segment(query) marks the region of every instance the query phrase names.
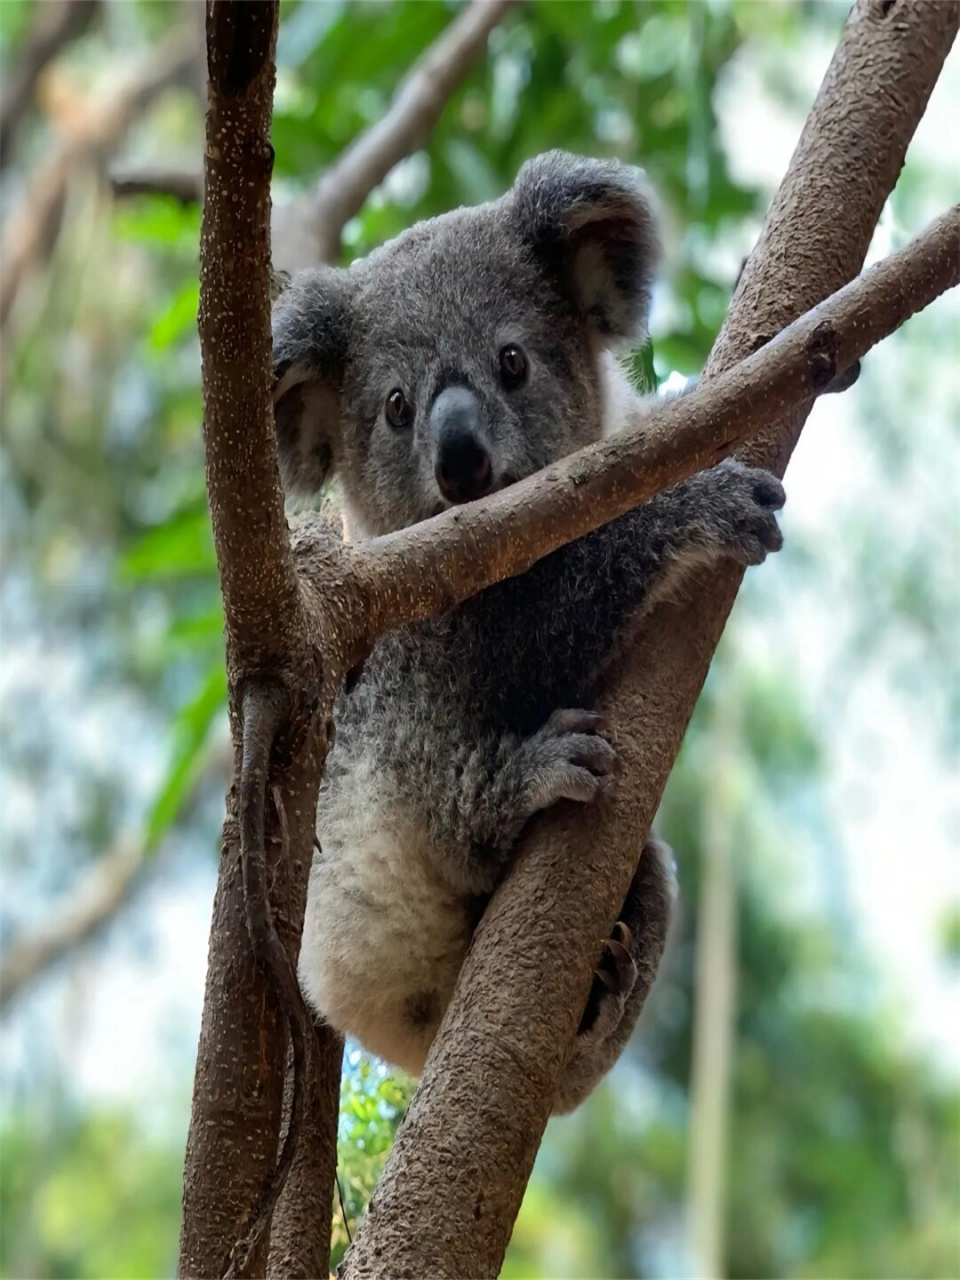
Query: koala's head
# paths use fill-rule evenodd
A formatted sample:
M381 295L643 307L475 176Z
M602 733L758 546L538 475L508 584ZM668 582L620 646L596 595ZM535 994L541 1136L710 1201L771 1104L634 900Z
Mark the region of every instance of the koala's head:
M376 535L426 519L450 505L482 497L601 437L603 426L602 352L640 337L646 322L658 243L654 215L638 172L623 166L551 152L524 164L511 191L492 204L456 211L419 224L346 270L321 269L298 274L275 304L273 327L276 424L283 481L288 494L314 494L334 472L340 476L354 532Z

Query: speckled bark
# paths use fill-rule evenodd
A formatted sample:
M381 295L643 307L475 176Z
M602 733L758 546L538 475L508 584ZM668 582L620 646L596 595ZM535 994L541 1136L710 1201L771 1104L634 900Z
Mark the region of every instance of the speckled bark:
M337 1164L337 1130L329 1119L339 1114L340 1072L343 1044L327 1027L318 1027L320 1076L310 1081L306 1104L303 1132L289 1177L273 1217L267 1276L279 1280L315 1280L328 1274L329 1266L331 1226L331 1196Z
M548 1116L563 1053L589 985L596 944L615 916L738 587L739 574L718 575L692 592L685 607L660 610L640 647L604 691L626 768L615 794L592 814L548 814L526 838L515 866L486 913L415 1097L345 1269L347 1278L496 1276ZM960 22L960 7L951 1L858 0L707 368L711 378L859 271L884 201L897 180L906 150ZM772 423L748 455L782 471L808 410L806 405ZM565 938L566 968L555 966L557 936Z
M293 562L277 472L271 401L269 263L271 148L269 142L277 4L215 1L207 9L209 95L201 265L200 332L203 362L204 428L208 491L224 601L232 731L239 759L240 731L236 710L245 679L265 669L284 681L293 695L293 712L275 773L289 826L289 857L281 864L275 829L267 846L273 913L282 940L293 958L298 951L315 823L316 796L327 738L322 706L329 703L342 672L342 647L328 635L321 606L306 610ZM235 789L230 792L211 932L206 992L186 1159L179 1273L184 1276L219 1277L244 1233L276 1158L284 1079L285 1032L271 993L254 962L247 930L241 878ZM250 1272L263 1275L269 1238L265 1235L250 1259ZM339 1078L339 1055L321 1062L320 1070ZM325 1118L332 1131L337 1111L330 1107Z

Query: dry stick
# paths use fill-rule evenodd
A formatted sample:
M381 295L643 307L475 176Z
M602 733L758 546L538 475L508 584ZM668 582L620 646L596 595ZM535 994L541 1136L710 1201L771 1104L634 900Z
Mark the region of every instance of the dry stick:
M615 917L739 581L718 575L716 588L705 584L684 609L662 609L621 681L609 684L602 703L624 731L619 745L627 767L612 798L590 814L548 814L523 842L513 869L485 913L419 1086L344 1270L349 1280L378 1276L496 1276L547 1119L564 1055L595 959L593 942ZM729 362L855 274L960 21L960 5L870 4L860 0L851 17L758 247L744 275L714 361ZM771 433L774 445L758 457L781 463L808 405ZM564 966L556 965L557 938L563 938Z
M2 258L0 262L0 327L5 326L23 281L48 258L55 243L70 178L79 166L102 163L138 115L164 90L184 80L196 58L196 50L178 31L156 51L106 102L93 109L87 124L34 173L22 206L12 212L4 227Z
M35 6L33 25L23 44L14 51L14 59L4 68L4 81L0 90L0 170L9 162L12 145L21 122L34 100L37 82L47 66L67 44L82 35L89 25L99 5L99 0L55 0Z
M274 211L274 261L276 268L289 271L335 260L339 253L343 229L349 219L358 213L372 192L397 163L425 144L453 94L486 49L489 35L519 0L471 0L423 55L401 85L386 115L351 144L321 177L313 193Z

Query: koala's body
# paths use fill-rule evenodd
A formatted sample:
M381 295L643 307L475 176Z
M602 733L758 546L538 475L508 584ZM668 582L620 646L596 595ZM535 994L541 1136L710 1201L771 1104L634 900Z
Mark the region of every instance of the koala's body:
M774 477L730 462L694 478L432 622L403 627L377 641L354 688L341 694L318 812L319 851L311 872L299 976L305 993L322 1018L392 1064L418 1074L452 992L477 922L532 814L560 802L590 803L616 771L616 755L590 702L605 664L687 566L722 556L756 564L781 543L775 516L784 494ZM274 320L275 407L282 474L289 493L316 493L334 473L341 481L351 537L377 535L419 522L454 504L482 497L627 424L643 412L611 352L643 334L658 240L649 200L635 170L554 152L527 163L502 199L422 223L347 270L322 269L297 276L276 304ZM663 951L672 894L672 872L663 849L649 841L602 956L555 1106L566 1111L583 1099L620 1053L638 1015Z

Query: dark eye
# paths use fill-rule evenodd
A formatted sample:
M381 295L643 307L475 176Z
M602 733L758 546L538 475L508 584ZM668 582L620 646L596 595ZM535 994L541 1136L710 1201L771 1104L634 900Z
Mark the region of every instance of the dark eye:
M499 358L500 374L502 384L506 390L513 390L521 386L526 381L528 370L528 361L525 353L521 347L515 344L508 344L502 348Z
M387 397L385 404L385 413L387 421L394 429L401 430L410 426L413 420L413 409L401 388L394 388Z

